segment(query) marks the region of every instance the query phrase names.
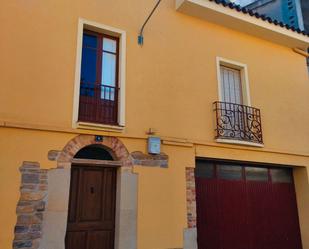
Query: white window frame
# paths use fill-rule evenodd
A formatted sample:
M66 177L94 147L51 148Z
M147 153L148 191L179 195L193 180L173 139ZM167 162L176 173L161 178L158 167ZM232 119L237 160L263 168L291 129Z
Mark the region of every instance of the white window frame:
M117 131L121 132L124 130L125 124L125 89L126 67L126 32L117 28L112 27L92 21L81 18L79 18L78 22L77 43L76 62L74 91L73 106L73 115L72 124L73 128L106 130ZM79 100L80 94L80 88L81 66L82 50L83 32L85 29L99 33L110 35L119 38L119 65L118 76L119 80L118 84L119 88L118 107L118 125L107 125L99 123L82 122L78 121Z
M221 66L225 66L234 69L239 70L240 72L241 81L242 93L243 104L249 106L251 106L250 92L249 85L248 69L247 65L239 62L234 61L220 57L216 57L217 71L218 91L218 97L219 101L224 101L222 95L222 89L221 72L220 68Z

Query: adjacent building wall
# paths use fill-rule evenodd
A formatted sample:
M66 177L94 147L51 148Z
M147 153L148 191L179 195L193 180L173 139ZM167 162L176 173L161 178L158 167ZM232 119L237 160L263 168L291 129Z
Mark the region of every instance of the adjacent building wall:
M300 0L258 0L251 3L246 6L247 8L255 11L261 14L265 14L279 21L281 21L287 24L296 28L300 28L302 30L304 29L303 18Z
M301 0L302 15L303 17L304 27L307 32L309 31L309 1L305 0Z

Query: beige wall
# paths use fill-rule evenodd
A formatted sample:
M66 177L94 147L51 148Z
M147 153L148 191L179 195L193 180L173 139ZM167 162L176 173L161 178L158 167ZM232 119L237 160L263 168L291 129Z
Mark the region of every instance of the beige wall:
M169 169L155 168L146 168L138 166L134 167L134 172L139 175L138 196L138 248L147 248L151 245L156 246L150 248L174 248L182 246L182 232L186 225L186 207L185 184L185 167L194 165L194 152L193 148L174 146L163 146L162 150L170 156ZM0 223L7 225L1 230L0 237L0 244L2 249L10 249L12 244L14 227L16 223L16 218L15 211L19 196L20 176L19 168L24 160L39 162L42 168L55 168L57 163L46 160L48 151L52 149L60 150L77 134L53 133L49 132L18 129L12 129L0 128L0 137L5 138L0 140L0 160L1 164L0 171L1 178L0 185L0 195L5 201L0 206ZM145 152L146 144L146 140L136 139L122 139L125 145L130 151L141 151Z
M44 169L57 166L46 158L50 149L61 150L78 132L120 136L129 152L146 149L145 132L150 127L155 128L160 136L188 139L193 143L193 147L163 145L162 150L170 156L170 167L166 169L135 167L135 172L139 173L138 214L138 249L161 249L182 247L182 231L186 226L185 182L185 167L194 166L194 156L211 157L305 166L309 166L309 83L305 59L290 49L175 12L173 0L163 1L145 29L145 45L141 48L137 43L138 31L156 1L140 0L100 0L89 1L79 0L71 1L67 0L25 1L10 0L1 3L0 16L1 39L0 44L0 124L31 127L36 129L67 130L72 129L73 97L78 17L83 18L127 31L126 92L126 127L124 133L115 133L96 131L75 131L77 133L0 128L0 195L3 201L0 206L0 222L7 225L0 232L0 244L2 249L10 249L13 236L13 230L16 220L15 209L19 194L20 175L18 169L23 160L38 161ZM256 148L216 144L213 139L213 123L212 102L218 100L216 61L217 56L247 64L249 73L251 102L253 106L261 109L265 148ZM303 169L296 171L296 185L304 244L309 247L308 214L304 211L309 209L308 190L308 177Z
M218 99L216 68L216 55L247 64L249 73L251 100L253 106L261 109L265 147L303 153L307 151L309 130L303 128L309 125L309 110L307 102L309 95L309 84L304 57L286 48L179 13L174 10L174 0L164 1L147 26L145 32L145 45L141 48L137 43L137 32L154 3L150 1L91 1L61 1L30 2L8 1L3 3L0 14L3 37L0 44L1 56L0 61L1 65L0 120L28 123L54 125L68 128L72 126L73 96L78 17L80 17L125 30L127 34L126 135L142 136L149 127L155 127L161 135L208 141L213 141L212 102ZM301 136L295 136L295 131L301 132ZM139 115L138 121L135 114Z
M283 164L308 165L308 159L303 156L292 155L273 152L260 152L256 149L246 149L242 150L235 146L218 147L206 145L195 145L191 147L175 145L162 145L162 151L169 155L169 169L135 166L133 171L138 174L138 249L154 249L181 248L183 244L183 229L187 227L186 210L185 167L194 167L196 157L203 157L233 159L237 160ZM47 152L52 149L61 150L77 134L33 130L0 128L0 152L0 160L1 164L0 171L1 178L0 185L0 195L5 201L0 206L0 222L6 225L0 234L0 244L2 249L10 249L13 238L13 232L16 221L15 209L19 197L20 175L18 169L24 160L39 162L42 168L56 168L56 163L47 160ZM309 201L307 197L309 189L307 171L305 167L297 167L295 174L295 179L299 210L304 246L309 243L308 215ZM120 138L130 152L140 151L146 152L146 139Z
M299 212L299 216L303 246L304 249L309 247L309 215L308 211L309 205L309 194L308 173L308 167L306 168L298 168L294 170L294 178L296 191L298 208Z
M19 198L19 190L21 179L21 175L18 168L21 166L23 161L39 161L42 168L49 168L56 167L56 164L48 161L47 156L48 151L52 148L61 150L67 142L73 136L60 134L55 136L47 132L38 132L10 129L4 129L0 128L0 163L0 174L1 178L0 183L0 195L2 199L0 207L0 222L5 225L2 230L0 237L0 242L1 248L7 249L12 248L13 235L14 227L16 223L16 215L15 213L17 202Z

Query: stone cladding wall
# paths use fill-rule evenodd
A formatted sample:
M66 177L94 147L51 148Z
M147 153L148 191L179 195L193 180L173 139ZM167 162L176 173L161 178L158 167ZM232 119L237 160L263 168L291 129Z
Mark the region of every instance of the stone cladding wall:
M195 228L196 226L196 196L195 179L194 168L187 167L186 170L186 189L187 209L187 216L188 228Z
M47 186L48 188L47 170L41 169L39 164L35 162L24 162L20 168L21 175L20 198L18 202L16 211L17 215L17 222L15 228L15 235L13 243L13 249L35 249L39 248L40 240L42 236L42 226L43 216L46 204L47 198Z

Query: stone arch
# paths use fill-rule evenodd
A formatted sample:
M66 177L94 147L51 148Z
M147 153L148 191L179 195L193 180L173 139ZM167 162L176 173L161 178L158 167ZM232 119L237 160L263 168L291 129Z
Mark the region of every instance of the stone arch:
M115 137L103 137L102 141L96 141L96 136L92 135L78 135L67 143L63 149L60 153L57 159L57 168L63 168L70 167L71 161L74 157L77 152L83 148L90 145L96 145L94 144L100 145L107 149L111 154L114 158L114 159L122 162L122 166L128 167L132 167L132 160L130 155L127 149L122 142L122 141Z

